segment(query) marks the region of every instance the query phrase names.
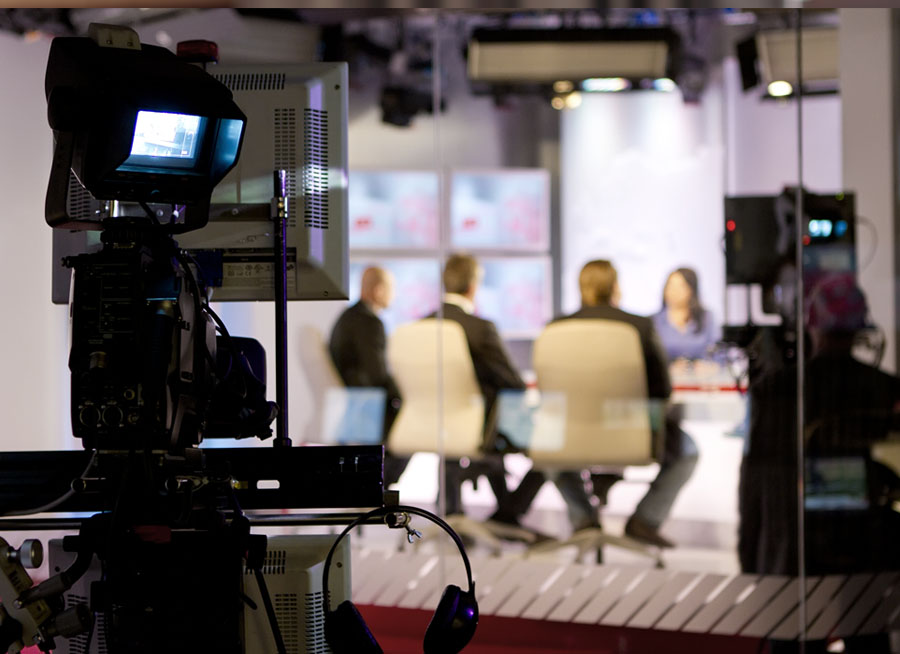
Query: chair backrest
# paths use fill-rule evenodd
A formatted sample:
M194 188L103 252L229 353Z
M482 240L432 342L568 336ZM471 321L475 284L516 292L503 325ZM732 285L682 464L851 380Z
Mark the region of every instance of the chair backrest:
M638 330L631 325L618 321L591 319L573 319L552 323L543 330L534 344L533 364L541 394L541 405L537 411L529 455L536 464L567 465L639 465L653 462L653 441L650 413L654 408L648 400L645 363Z
M327 433L326 422L326 407L333 403L328 400L344 389L344 385L331 358L327 343L322 333L313 325L301 325L298 347L301 365L308 383L311 403L303 441L311 443L334 443L333 435Z
M388 438L388 446L393 454L409 454L422 451L442 452L453 458L478 455L483 442L484 428L484 401L475 373L463 327L453 320L425 319L397 327L389 338L387 352L388 362L403 399L400 410ZM442 373L439 379L439 360Z

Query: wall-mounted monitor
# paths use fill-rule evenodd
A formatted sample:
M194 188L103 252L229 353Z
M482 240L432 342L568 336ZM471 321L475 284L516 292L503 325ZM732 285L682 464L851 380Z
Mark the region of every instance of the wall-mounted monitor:
M552 274L550 258L546 256L528 257L484 257L479 259L485 274L475 299L476 314L494 322L504 338L510 340L535 338L552 317Z
M215 188L212 195L209 223L204 228L178 235L176 240L199 260L205 280L213 287L213 301L271 300L274 296L273 235L270 204L275 192L274 171L285 170L282 186L293 211L289 214L287 231L289 300L346 299L348 290L347 187L348 183L347 128L348 73L346 63L315 63L294 65L258 65L234 67L210 67L209 72L231 90L236 103L248 118L239 162ZM61 257L98 248L96 235L59 229L54 230L53 302L67 303L71 270L60 266ZM105 210L79 185L70 185L69 211L92 213Z
M352 249L433 249L438 247L440 231L439 190L439 175L434 171L370 170L351 170L348 196L349 212L349 242Z
M494 250L536 252L547 252L549 248L550 210L550 181L548 171L541 169L474 169L453 171L450 181L450 241L453 248L471 250Z

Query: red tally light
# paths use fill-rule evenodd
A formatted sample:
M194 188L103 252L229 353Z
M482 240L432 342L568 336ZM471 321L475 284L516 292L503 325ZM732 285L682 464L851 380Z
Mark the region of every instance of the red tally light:
M734 232L736 229L736 222L733 220L728 220L726 223L726 229L730 232Z
M806 246L810 245L811 241L811 237L808 235L804 235L802 241L804 246Z
M190 40L179 42L176 47L176 52L177 56L190 62L203 63L213 63L218 62L218 48L216 43L204 40Z

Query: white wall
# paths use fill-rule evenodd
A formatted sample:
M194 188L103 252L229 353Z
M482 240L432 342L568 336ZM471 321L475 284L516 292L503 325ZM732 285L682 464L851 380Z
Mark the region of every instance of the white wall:
M761 85L745 92L741 88L738 64L733 57L724 61L723 72L727 166L726 189L728 195L768 195L780 193L784 186L798 184L798 140L797 103L793 101L762 100L763 90ZM841 141L841 96L836 95L808 96L803 99L804 186L814 192L832 192L842 190Z
M684 103L679 93L585 94L580 108L562 111L561 142L562 272L562 310L569 313L580 306L577 279L582 265L590 259L611 258L619 273L623 309L645 315L660 309L662 287L668 272L682 265L694 266L700 278L703 303L720 317L724 266L722 251L723 148L721 122L721 87L712 83L699 106Z
M3 300L3 319L0 323L0 414L4 415L0 433L0 450L54 449L75 446L75 440L69 437L67 347L67 309L52 305L50 300L51 230L44 220L44 202L52 152L52 136L47 124L43 85L50 40L27 41L0 31L0 84L4 98L0 105L0 195L2 199L2 234L0 238L0 284Z

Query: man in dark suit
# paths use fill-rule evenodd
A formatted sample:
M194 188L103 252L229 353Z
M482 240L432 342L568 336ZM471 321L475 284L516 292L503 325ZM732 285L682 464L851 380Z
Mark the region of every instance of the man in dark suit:
M387 369L386 356L386 336L384 326L377 314L388 307L393 299L393 277L386 269L372 266L366 269L362 275L359 301L345 310L333 327L329 345L330 353L339 374L347 387L371 387L384 388L386 395L382 440L386 439L400 406L400 395L397 385ZM386 457L384 478L385 486L396 482L408 462L408 458Z
M597 260L586 263L580 274L579 281L582 299L582 309L558 320L583 319L599 319L623 322L634 326L639 334L644 357L649 399L663 405L671 394L666 355L651 319L624 312L617 307L620 295L616 270L609 261ZM626 525L625 533L638 540L661 547L673 547L671 543L658 532L667 517L677 494L689 478L697 462L697 451L692 439L680 429L678 414L673 409L665 412L664 443L659 473ZM567 504L572 527L576 530L599 526L598 508L592 504L581 471L559 472L555 482ZM494 518L504 522L514 521L525 512L546 478L540 471L529 471L506 505L513 509L513 514L496 513ZM594 477L594 492L603 500L611 482L606 476Z
M488 451L502 452L505 448L505 440L494 432L489 423L498 392L502 389L525 389L525 384L511 362L497 330L493 322L474 316L474 302L483 272L475 258L464 254L453 254L446 261L443 273L444 296L441 310L428 317L435 317L442 315L444 319L458 322L463 328L471 355L477 379L485 400L486 438ZM449 461L446 465L447 514L459 513L462 509L460 503L460 484L468 474L456 464ZM507 491L502 461L485 472L500 507L505 500Z

